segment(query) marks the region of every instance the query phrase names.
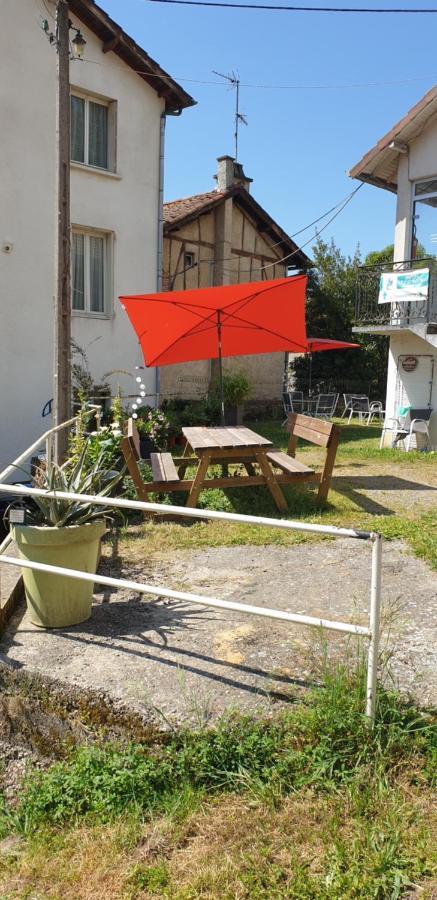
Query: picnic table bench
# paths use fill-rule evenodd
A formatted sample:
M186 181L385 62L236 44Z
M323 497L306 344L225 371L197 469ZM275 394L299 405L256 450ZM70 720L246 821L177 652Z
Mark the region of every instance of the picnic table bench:
M328 494L341 429L331 423L307 416L292 413L288 417L286 426L289 436L287 452L275 449L270 440L245 427L192 427L182 429L186 442L183 456L173 458L169 452L150 453L153 481L144 483L138 464L140 457L139 437L134 421L129 419L126 435L122 438L122 451L139 498L146 501L149 493L173 492L182 491L188 492L187 505L195 508L200 492L205 489L263 485L268 488L280 512L288 508L281 486L296 483L312 482L319 484L318 500L325 500ZM299 438L326 448L326 455L323 469L321 473L295 458L296 446ZM228 474L228 464L239 464L247 473ZM222 466L222 474L207 477L208 468L218 465ZM194 478L185 479L185 474L188 467L196 467Z

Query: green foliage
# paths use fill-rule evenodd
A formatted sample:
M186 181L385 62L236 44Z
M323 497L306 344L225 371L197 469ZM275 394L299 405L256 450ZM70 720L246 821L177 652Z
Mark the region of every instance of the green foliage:
M161 892L169 883L169 875L167 867L164 861L150 867L140 863L134 866L127 879L127 883L132 890L141 892L146 890L153 894L158 894L162 896Z
M345 257L332 241L329 245L318 237L313 252L314 268L309 275L306 315L307 319L307 333L311 336L329 337L361 344L362 350L320 352L312 354L312 385L319 384L322 390L337 389L354 390L380 398L385 396L388 344L388 339L382 336L357 335L351 332L354 322L357 273L357 268L361 263L358 249L353 257ZM296 388L306 390L308 386L309 363L307 359L301 357L291 364L296 376Z
M48 470L40 468L38 476L38 485L47 491L97 495L102 497L109 496L122 477L121 472L105 469L104 451L100 452L93 463L89 464L87 443L86 442L74 467L69 460L61 466L52 463ZM28 524L62 527L83 524L110 515L110 508L91 503L85 503L74 500L48 498L40 496L31 497L28 513Z
M241 369L236 371L223 373L223 393L225 406L234 407L243 404L251 396L251 384L249 379L245 373ZM220 388L220 380L215 378L211 385L210 394L210 398L214 401L220 400L221 395Z
M75 429L70 433L67 469L76 466L80 457L84 454L84 469L92 469L98 459L105 470L116 469L122 466L121 442L122 434L122 427L125 417L119 397L113 398L109 413L109 424L101 426L98 430L88 432L88 427L95 414L90 411L85 397L81 394L81 404Z
M108 821L128 809L138 809L148 814L164 809L175 795L186 787L197 793L210 792L263 790L278 798L309 785L318 791L336 790L342 784L366 784L373 777L388 779L402 765L421 766L423 780L431 778L437 745L435 723L430 716L402 703L396 695L380 689L375 727L371 729L363 714L365 679L361 666L352 676L340 667L333 674L325 673L325 686L311 693L305 703L272 719L257 720L247 716L225 716L213 729L172 733L157 746L131 745L122 748L114 745L86 746L73 751L68 760L56 763L49 770L34 772L28 776L14 819L16 830L31 833L48 824L57 825L86 816L100 822Z

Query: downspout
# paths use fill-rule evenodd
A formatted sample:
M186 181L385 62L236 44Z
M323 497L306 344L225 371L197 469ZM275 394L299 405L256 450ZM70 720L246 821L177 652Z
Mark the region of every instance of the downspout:
M163 232L164 218L163 214L164 192L164 154L165 136L166 116L165 112L161 114L160 121L159 154L159 172L158 195L158 224L157 247L157 270L156 289L158 293L162 290L163 247ZM155 367L155 400L156 406L159 406L160 387L160 372L159 367Z
M157 292L162 291L163 255L163 245L164 237L163 233L164 221L163 209L164 201L164 157L165 137L166 115L180 116L182 112L182 108L175 110L170 110L161 114L160 121L159 156L159 174L158 197L158 224L157 247L157 271L156 288ZM155 394L156 406L159 406L160 388L160 372L159 367L155 367Z

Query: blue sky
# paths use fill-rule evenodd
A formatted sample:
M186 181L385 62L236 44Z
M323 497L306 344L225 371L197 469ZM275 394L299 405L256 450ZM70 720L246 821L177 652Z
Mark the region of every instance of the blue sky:
M139 0L100 0L100 4L125 30L199 102L197 106L184 112L179 119L167 119L165 197L169 200L213 189L217 155L233 154L233 121L234 93L221 85L191 83L187 80L219 81L212 71L238 71L241 82L259 85L325 85L370 82L406 82L353 89L321 90L276 90L241 87L240 110L247 115L249 126L240 130L239 157L247 175L253 178L252 194L290 235L300 229L346 196L357 183L347 177L347 171L437 80L431 50L437 28L437 15L421 16L300 13L178 7ZM358 241L363 254L393 241L395 195L366 184L343 212L322 234L325 239L333 238L344 253L353 253ZM412 0L367 0L366 5L374 8L419 5ZM324 4L324 0L312 0L311 5L363 5L360 0L351 0L346 4ZM298 237L301 242L314 237L314 228ZM421 0L420 7L436 7L434 0Z

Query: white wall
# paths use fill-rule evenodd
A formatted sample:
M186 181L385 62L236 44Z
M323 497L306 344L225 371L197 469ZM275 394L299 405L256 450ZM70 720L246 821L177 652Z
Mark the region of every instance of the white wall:
M437 408L437 353L435 345L435 337L430 336L428 341L419 337L406 329L390 337L390 344L386 401L386 417L396 417L400 391L403 397L403 404L418 408L425 408L429 405L431 392L431 406ZM437 116L421 134L410 144L409 154L399 154L396 218L394 241L394 261L408 260L411 256L412 222L412 194L414 181L431 177L437 177ZM399 363L399 357L403 355L417 356L419 363L414 373L405 373ZM434 370L433 385L429 383L432 369L430 362L434 358Z
M42 407L52 396L53 274L54 263L56 51L49 44L40 27L40 17L49 17L42 0L2 0L3 27L0 31L0 301L0 464L1 468L50 425L50 419L41 419ZM72 85L117 101L117 171L115 176L71 166L71 221L75 224L112 231L114 258L111 317L104 319L73 315L72 335L87 353L94 378L116 369L132 371L142 360L136 338L117 298L119 294L157 290L157 249L160 116L164 105L154 90L112 53L102 54L100 41L78 22L87 42L85 50L86 62L71 62L70 77ZM133 390L133 379L116 375L110 381L126 390ZM154 392L154 369L146 373L146 391ZM13 241L12 253L3 253L1 248L5 240Z
M437 115L418 137L409 145L409 154L399 154L397 203L395 237L395 260L410 259L411 252L412 183L418 180L437 176Z

